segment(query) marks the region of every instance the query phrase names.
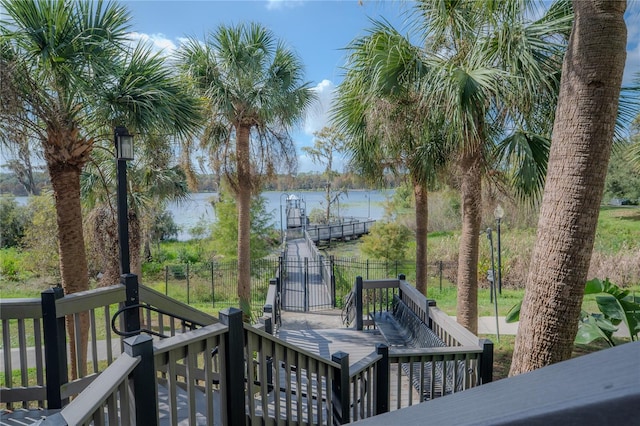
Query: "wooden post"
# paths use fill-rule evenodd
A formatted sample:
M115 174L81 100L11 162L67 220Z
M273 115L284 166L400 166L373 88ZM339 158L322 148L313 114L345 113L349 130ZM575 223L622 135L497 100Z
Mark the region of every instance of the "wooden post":
M309 280L308 276L309 274L309 268L308 259L306 256L304 259L304 279L303 283L304 289L303 287L304 292L303 295L304 299L303 303L305 313L309 310L309 292L308 294Z
M190 303L190 280L189 276L190 274L189 267L189 263L187 263L186 266L186 278L187 296L187 305L191 304Z
M361 276L357 276L355 285L356 289L355 299L356 307L356 329L362 331L363 329L363 280Z
M334 370L334 373L332 391L332 398L334 410L334 420L336 420L338 424L345 424L350 423L350 405L349 378L349 357L348 353L340 351L333 354L331 358L332 361L340 364L340 370Z
M149 335L138 335L127 338L123 341L124 345L124 352L132 357L141 357L141 361L135 368L132 374L132 384L135 404L135 420L134 424L154 426L158 425L158 405L157 396L156 375L154 363L153 340ZM121 419L125 424L127 419Z
M382 343L376 344L376 350L377 354L382 356L382 359L378 361L375 371L375 415L385 413L389 411L389 406L390 396L389 392L390 388L389 383L389 372L390 368L389 359L389 349L387 345Z
M225 387L222 392L223 404L223 423L229 426L246 425L245 414L244 359L244 329L242 319L242 310L235 308L227 308L219 311L219 318L220 322L228 327L228 332L224 335L225 346L224 357L225 373L224 381Z
M139 305L139 288L137 275L133 274L121 274L121 284L125 286L126 292L125 307L134 306ZM125 332L135 332L139 333L141 328L139 310L138 306L134 308L125 310L124 312L125 328Z
M41 303L43 318L43 324L45 355L47 409L60 409L69 402L68 398L63 400L61 394L61 387L68 382L68 366L66 346L66 340L65 317L57 318L56 300L60 299L64 297L64 290L60 287L55 287L41 292Z
M211 293L212 303L212 307L215 308L215 290L214 286L215 278L215 266L214 262L211 262Z
M494 345L492 341L488 339L480 339L480 343L483 347L483 352L479 363L481 384L484 384L492 382L493 368L493 359Z
M264 318L264 329L268 334L273 335L273 321L271 316L269 316Z

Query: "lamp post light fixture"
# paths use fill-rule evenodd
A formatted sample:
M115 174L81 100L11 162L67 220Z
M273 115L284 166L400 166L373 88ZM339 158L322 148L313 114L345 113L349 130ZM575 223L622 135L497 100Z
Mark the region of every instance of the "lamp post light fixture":
M301 196L300 199L299 210L301 225L303 232L306 231L306 223L307 219L306 212L306 201ZM304 207L301 206L304 205Z
M501 205L499 203L494 210L494 216L496 220L497 244L497 274L498 292L501 296L502 283L501 280L501 220L504 215L504 211Z
M126 127L119 126L114 129L114 138L116 151L117 165L117 205L118 231L120 258L120 271L121 275L130 274L129 230L128 225L127 185L127 166L126 162L133 159L133 135L130 135Z
M281 237L281 241L284 242L284 233L288 228L288 226L284 224L283 217L283 208L282 197L285 196L288 200L288 194L283 192L280 196L280 223Z

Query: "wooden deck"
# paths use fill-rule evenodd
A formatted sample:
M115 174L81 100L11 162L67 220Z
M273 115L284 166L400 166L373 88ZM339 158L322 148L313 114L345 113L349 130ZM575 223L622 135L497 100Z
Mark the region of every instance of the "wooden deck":
M278 337L286 342L319 355L326 359L331 360L331 354L341 351L349 354L349 362L351 366L360 360L375 351L376 344L382 343L387 344L386 340L377 330L365 331L358 331L354 329L342 328L334 329L287 330L279 330Z
M331 354L341 351L349 354L349 364L352 366L375 351L376 345L381 343L396 347L403 346L401 337L396 329L387 329L384 336L379 330L369 330L359 331L352 328L345 328L341 322L340 311L334 309L311 313L305 313L283 312L282 327L278 333L278 338L321 356L326 359L331 359ZM399 385L391 387L389 405L391 410L396 410L400 408L400 402L411 400L415 401L419 400L419 396L409 378L403 370L399 372L397 364L391 364L390 369L390 375ZM333 327L331 328L316 328L318 327Z

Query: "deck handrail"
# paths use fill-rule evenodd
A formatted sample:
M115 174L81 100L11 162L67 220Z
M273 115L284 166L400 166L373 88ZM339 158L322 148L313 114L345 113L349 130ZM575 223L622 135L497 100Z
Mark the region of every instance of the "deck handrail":
M371 227L376 221L374 220L367 220L363 221L359 221L344 223L310 226L306 228L310 239L315 242L318 242L323 240L340 239L347 237L363 235L368 233Z
M130 339L154 342L149 336L137 336L124 339L125 352L102 371L96 370L82 380L58 386L61 398L77 394L75 401L92 400L78 412L78 403L67 406L63 414L76 413L71 423L106 415L133 419L143 415L140 410L158 409L157 394L158 385L167 388L168 398L163 403L171 423L176 422L179 405L186 404L189 421L195 423L197 414L231 425L245 424L248 418L257 422L286 420L322 424L339 424L366 418L389 410L389 392L398 392L397 409L434 396L455 392L486 382L492 353L477 339L466 338L435 306L430 306L403 280L378 280L363 283L362 287L379 295L370 299L377 307L392 307L388 295L404 297L408 307L428 312L427 326L440 325L443 340L450 338L452 347L401 349L379 345L374 353L350 367L349 355L343 352L333 353L330 359L283 341L269 333L242 322L242 311L232 308L223 310L217 318L201 313L143 286L138 287L141 302L128 305L131 310L148 301L156 307L153 319L147 311L142 316L140 328L153 326L162 331L169 327L170 337L153 343L140 362L145 367L134 365L132 359L138 356L127 344ZM86 309L91 309L90 323L96 325L97 310L104 309L106 318L110 317L112 305L122 306L129 291L120 286L63 297L61 289L45 292L51 299L48 303L58 309L51 312L58 324L64 324L64 316L78 317L83 311L77 306L87 301ZM202 327L192 331L178 330L172 322L164 323L168 312L181 312L198 318ZM134 370L147 371L147 378L133 387L142 393L128 396L123 383L140 379ZM15 302L36 311L37 298ZM134 412L128 412L122 398L133 399ZM220 406L214 405L214 394L219 396ZM105 387L102 393L93 390L95 386ZM207 411L196 414L197 406ZM406 380L412 381L406 394ZM434 380L438 374L446 380ZM43 320L36 318L36 325Z
M404 376L396 374L397 379L395 384L397 399L396 409L401 408L405 402L409 405L439 396L487 383L492 381L493 367L493 344L490 340L480 339L471 333L435 306L435 302L428 299L413 287L401 275L396 279L367 280L357 277L352 293L356 304L356 328L377 327L381 312L392 312L394 316L397 308L408 310L401 318L414 318L418 327L423 327L440 340L444 347L428 347L422 348L394 347L389 350L389 365L394 365L397 371L404 370ZM405 392L405 398L409 401L401 402L401 389L415 388L416 395L412 392Z
M111 314L125 305L127 290L124 284L111 286L65 295L61 287L45 290L39 298L1 299L0 318L2 325L2 355L3 379L0 403L6 404L7 409L36 407L60 408L66 398L76 395L92 382L105 367L101 363L104 359L108 367L122 351L122 340L113 334L111 328ZM187 329L182 324L176 324L175 318L166 312L170 312L198 324L212 324L218 322L217 318L179 302L140 284L137 290L141 301L164 312L151 314L149 310L141 317L141 328L156 329L162 334L174 335ZM76 331L76 344L75 349L77 365L89 367L85 373L81 367L78 379L68 382L66 370L71 363L71 350L66 344L65 318L69 318ZM45 329L49 326L49 338L56 340L55 347L59 348L54 362L46 360ZM86 318L89 323L87 353L82 352L78 325ZM57 386L58 403L48 401L47 391ZM51 311L49 325L43 321L43 306L48 306ZM18 341L18 358L12 353L12 339ZM32 375L35 369L35 383L30 382ZM46 364L59 366L46 369ZM48 373L54 373L54 377L46 378ZM125 325L120 321L121 330Z
M79 425L89 424L91 420L104 421L105 409L110 422L119 419L120 424L133 423L128 411L129 402L135 399L129 397L128 378L140 362L140 357L132 357L124 352L95 380L81 393L58 413L45 419L41 424L42 426Z
M40 298L21 298L17 299L3 299L0 311L0 318L2 325L2 361L3 373L2 388L0 392L0 402L6 404L7 408L27 407L33 403L40 408L45 407L46 395L44 372L44 343L42 321L42 310ZM17 337L19 358L16 366L14 366L11 341ZM35 369L35 384L29 384L30 369ZM17 377L12 374L16 369L20 372Z

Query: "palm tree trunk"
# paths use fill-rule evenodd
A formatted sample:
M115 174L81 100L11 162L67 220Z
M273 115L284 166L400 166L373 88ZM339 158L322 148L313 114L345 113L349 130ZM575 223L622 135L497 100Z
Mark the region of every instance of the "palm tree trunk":
M117 224L113 210L106 206L96 207L94 222L94 239L95 249L98 253L101 264L101 269L102 273L99 284L101 287L114 285L120 282L120 271L118 245L118 231Z
M236 191L238 215L238 249L237 253L238 261L238 294L240 306L244 313L245 318L250 318L250 281L251 277L250 272L251 261L250 244L250 230L251 222L250 217L252 181L251 180L249 144L250 128L243 126L237 126L237 162L238 184Z
M427 249L428 217L428 190L414 179L413 186L415 201L416 225L416 287L422 294L427 295L427 260L428 262Z
M89 289L88 274L88 267L83 232L82 213L80 199L80 168L68 165L68 163L56 162L47 156L47 164L55 199L59 246L59 256L62 285L66 295ZM78 366L75 360L77 359L73 321L73 317L67 317L67 326L71 351L71 373L73 378L78 378L78 367L86 373L86 365ZM84 313L81 317L81 350L86 353L88 342L88 316Z
M510 373L514 375L567 359L571 356L581 308L587 274L592 252L599 211L610 153L626 54L626 28L623 16L626 6L626 1L583 0L574 2L575 19L563 65L560 93L553 132L547 177L538 226L538 230L521 311L520 322Z
M473 333L477 335L477 326L478 270L479 240L481 217L481 153L477 144L475 148L470 148L462 153L458 167L461 188L462 216L462 227L459 248L457 287L457 321Z
M142 248L142 239L141 226L138 214L133 210L130 209L128 214L129 228L130 263L130 267L131 273L138 275L138 280L140 281L142 277L142 260L141 256Z

